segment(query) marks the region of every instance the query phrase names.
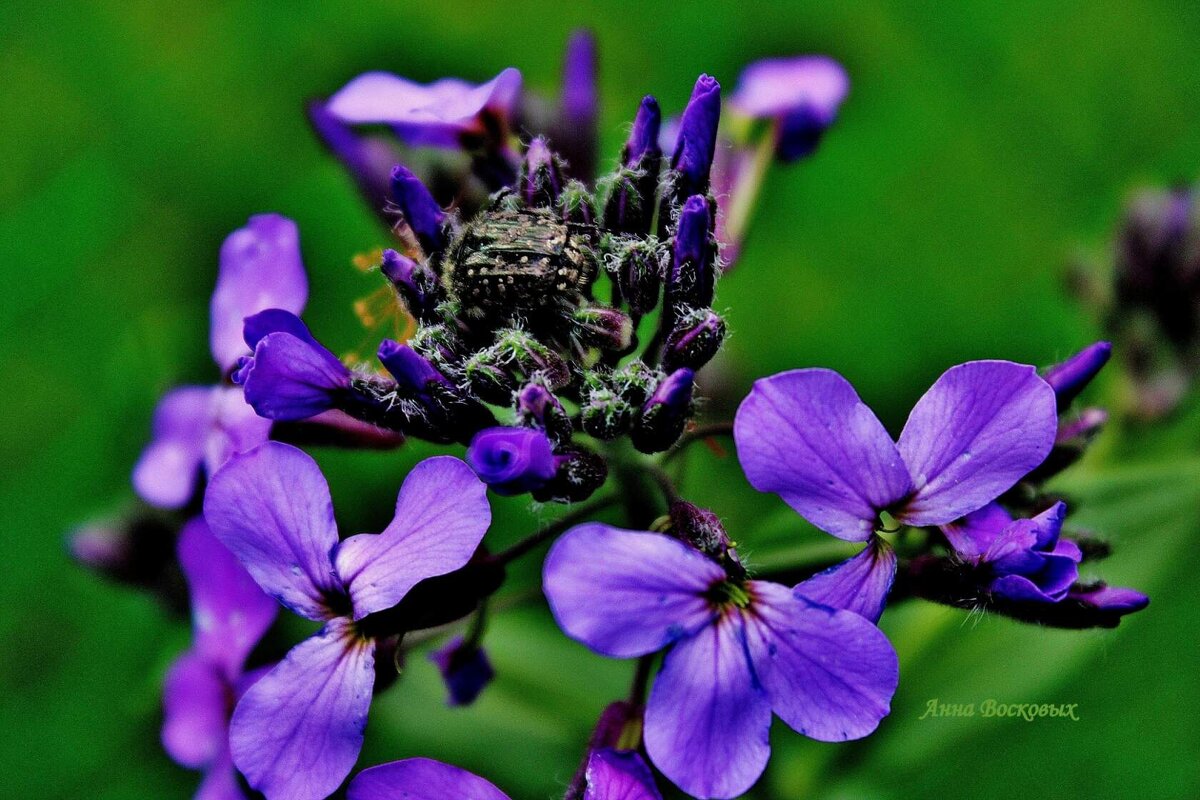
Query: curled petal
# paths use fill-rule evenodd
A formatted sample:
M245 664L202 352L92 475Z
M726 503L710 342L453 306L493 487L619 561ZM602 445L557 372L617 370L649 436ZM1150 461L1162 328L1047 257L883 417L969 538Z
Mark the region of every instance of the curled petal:
M223 371L228 371L247 350L242 337L243 319L265 309L278 308L300 314L307 302L308 286L300 252L298 228L292 220L275 214L264 214L251 217L246 225L230 234L222 244L218 279L211 303L211 345L214 358Z
M172 390L163 397L155 411L153 422L153 438L134 468L132 479L135 490L147 503L164 508L179 508L186 504L195 490L211 419L212 388L190 386Z
M417 582L458 569L470 559L490 525L491 513L486 496L486 487L466 464L454 457L440 456L421 461L407 476L397 499L395 518L381 534L359 534L343 542L338 548L336 563L338 574L348 588L356 619L395 606Z
M775 712L790 726L805 736L822 741L841 741L860 738L872 732L888 712L898 681L898 658L888 639L876 626L859 615L814 604L776 584L755 581L749 584L755 597L748 615L747 630L748 647L755 669Z
M234 762L253 788L264 793L271 800L321 800L335 791L352 768L361 749L374 680L374 644L358 637L350 620L335 618L313 636L293 648L279 665L247 690L236 707L230 725L230 743Z
M451 765L425 758L412 758L365 769L351 781L347 793L347 800L465 800L510 800L507 796L488 781L465 770Z
M897 560L894 550L882 539L875 537L859 554L804 581L794 587L794 593L805 597L814 602L833 608L851 611L873 622L877 622L882 613L897 570Z
M724 570L692 548L665 535L617 529L598 522L573 527L556 542L545 560L543 586L552 611L562 630L603 655L620 658L639 656L653 652L707 625L714 615L704 594L712 585L724 580Z
M994 502L940 527L942 532L956 552L965 558L977 558L983 556L1013 520L1010 514L999 504Z
M769 734L772 708L748 660L745 622L738 613L729 613L689 638L680 642L668 653L652 689L645 712L645 745L652 762L677 786L697 798L734 798L750 788L762 773L770 755Z
M842 539L865 542L876 527L879 512L898 502L911 491L911 481L897 448L878 419L862 402L848 382L835 372L823 369L805 369L781 373L756 382L749 396L742 402L735 419L734 436L739 459L749 482L760 491L777 493L810 523Z
M313 620L329 617L327 598L342 594L342 586L335 576L331 552L339 541L328 486L315 461L297 448L271 441L249 452L234 457L213 478L205 495L204 515L214 534L238 559L261 588L294 611Z
M946 524L991 502L1040 464L1052 449L1058 424L1054 390L1029 366L1003 361L977 361L958 365L946 371L916 404L897 443L917 491L896 517L913 526Z
M253 359L239 371L238 379L244 384L246 400L259 415L273 420L292 421L306 419L334 408L339 395L350 388L351 373L332 352L313 341L298 338L290 333L276 332L267 335L258 342Z

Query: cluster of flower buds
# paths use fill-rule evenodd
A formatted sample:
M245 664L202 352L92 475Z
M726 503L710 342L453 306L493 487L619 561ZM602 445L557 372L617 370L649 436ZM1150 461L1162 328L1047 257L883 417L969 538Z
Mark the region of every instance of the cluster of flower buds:
M1144 189L1133 195L1116 236L1110 283L1099 277L1102 271L1082 264L1072 269L1071 280L1075 293L1093 310L1119 348L1130 382L1130 411L1144 420L1161 417L1175 409L1200 373L1200 211L1194 187L1181 185L1170 189Z

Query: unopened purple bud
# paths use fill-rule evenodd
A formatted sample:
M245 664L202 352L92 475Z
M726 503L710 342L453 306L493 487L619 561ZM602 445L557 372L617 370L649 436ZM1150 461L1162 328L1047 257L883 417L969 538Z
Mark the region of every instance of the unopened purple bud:
M563 187L563 177L555 156L544 138L539 136L531 141L525 156L519 186L519 192L526 205L533 207L551 207L557 202Z
M559 118L552 137L557 149L567 158L570 175L589 181L594 176L598 152L598 137L597 124L599 105L597 86L598 61L595 37L589 30L578 30L572 34L567 44L563 70L563 82Z
M591 390L581 410L581 425L587 434L603 441L609 441L615 439L628 431L634 420L636 408L612 388L606 385L600 385Z
M425 185L404 165L395 165L391 175L391 188L393 200L427 256L441 250L445 247L445 234L444 230L445 214Z
M1060 426L1056 436L1056 447L1071 442L1079 442L1086 443L1096 436L1107 422L1109 413L1104 409L1092 407L1082 410L1076 419L1064 423Z
M1055 391L1058 411L1063 412L1095 377L1105 365L1111 356L1112 346L1110 342L1102 341L1093 344L1061 363L1048 368L1043 377Z
M494 670L483 648L476 644L467 643L461 638L456 638L445 646L429 654L429 658L439 669L448 691L447 704L451 706L464 706L472 704L486 686L496 676Z
M701 308L711 306L714 295L716 246L712 234L712 210L706 198L701 195L692 195L685 203L680 213L674 236L672 261L667 280L665 301L670 315L677 313L684 307Z
M660 286L662 282L664 269L660 249L648 242L640 241L629 246L621 256L617 274L617 279L622 295L633 312L640 314L650 313L658 304Z
M1121 614L1136 612L1147 607L1150 601L1147 595L1132 589L1123 587L1112 587L1101 583L1090 586L1074 588L1068 595L1068 599L1076 601L1096 609Z
M428 267L409 258L392 249L385 249L382 256L381 271L394 287L410 312L415 316L422 319L430 318L439 300L438 283L436 276Z
M583 345L619 352L627 350L632 343L634 331L631 318L626 314L616 309L597 306L589 306L577 310L574 315L575 333Z
M407 345L386 338L380 344L377 354L378 360L395 378L399 386L417 394L425 394L430 383L448 385L449 381L430 361Z
M677 193L681 196L705 193L708 188L710 171L714 156L721 104L720 86L716 79L702 74L694 86L693 92L681 118L679 132L674 153L671 160L671 167L678 175Z
M631 439L637 449L646 453L654 453L667 449L676 442L682 433L691 414L694 383L694 374L692 370L685 368L675 371L662 381L642 410L642 414L632 432Z
M564 222L582 225L595 225L597 218L597 213L594 197L585 184L573 179L566 184L559 198L559 204L562 210L562 218Z
M519 391L517 398L517 412L522 423L543 430L552 441L563 445L569 439L574 430L569 416L557 397L541 382L528 384Z
M733 548L733 544L720 520L715 513L685 501L676 501L670 505L669 513L672 534L717 561L741 578L746 574Z
M483 430L475 435L467 451L466 460L484 482L499 495L514 495L540 488L556 476L558 465L550 441L544 432L526 428L496 427Z
M556 457L557 471L553 479L532 493L535 500L542 502L553 502L571 503L584 501L605 483L608 472L607 463L603 457L596 453L577 446L565 447L563 453Z
M644 163L648 160L654 164L654 170L657 171L657 161L662 155L658 142L661 125L661 113L657 100L648 94L641 102L622 154L622 163L628 168L650 168Z
M663 368L670 371L684 367L694 370L698 370L710 361L720 349L726 334L726 325L722 317L709 308L693 311L681 319L666 340L663 355Z

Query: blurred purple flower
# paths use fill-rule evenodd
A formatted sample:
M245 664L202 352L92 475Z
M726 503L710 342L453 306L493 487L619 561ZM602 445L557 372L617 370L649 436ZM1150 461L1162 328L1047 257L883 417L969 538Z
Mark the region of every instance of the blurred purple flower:
M170 667L164 687L163 745L172 759L183 766L204 771L204 778L196 796L198 800L241 800L244 796L235 773L228 745L229 720L235 702L265 671L244 672L245 660L274 620L278 609L274 601L263 592L229 551L212 534L202 518L194 518L183 527L178 542L178 557L188 583L193 621L193 646Z
M623 530L595 522L574 527L555 543L544 565L544 590L558 624L568 635L604 655L619 658L638 657L669 647L645 711L645 744L652 761L681 789L699 798L731 798L747 790L762 773L770 754L768 735L773 711L801 734L823 741L842 741L867 736L887 713L898 679L897 656L884 635L871 623L856 614L815 604L775 583L731 580L721 567L684 543L660 534Z
M217 538L229 548L263 589L297 614L326 623L320 631L292 649L282 662L244 694L233 713L229 740L234 763L251 784L271 800L320 800L335 790L353 767L361 747L374 681L375 642L362 633L359 622L370 614L394 607L419 581L460 568L471 558L491 520L484 487L463 462L451 457L430 458L413 468L400 490L394 521L380 534L362 534L339 542L328 486L314 460L294 447L270 442L234 458L213 477L205 497L204 514Z
M246 403L240 390L224 385L206 387L186 386L167 392L154 413L153 439L136 464L132 479L136 491L147 502L163 508L180 508L192 498L202 464L210 475L232 455L250 448L268 439L271 421L259 418ZM221 246L219 273L212 299L210 340L213 357L223 374L228 374L248 351L243 339L243 319L267 308L282 308L299 315L307 300L307 280L301 259L297 226L291 220L272 214L251 216L246 226L231 233Z
M467 642L459 637L429 655L429 659L438 667L448 691L448 706L464 706L472 704L486 686L494 678L495 673L484 649L476 643Z
M735 112L753 118L772 120L776 157L782 161L789 162L811 154L816 148L822 135L835 119L839 108L849 89L849 80L844 68L837 62L825 56L803 56L791 58L767 59L753 63L742 72L737 87L730 100L730 106Z

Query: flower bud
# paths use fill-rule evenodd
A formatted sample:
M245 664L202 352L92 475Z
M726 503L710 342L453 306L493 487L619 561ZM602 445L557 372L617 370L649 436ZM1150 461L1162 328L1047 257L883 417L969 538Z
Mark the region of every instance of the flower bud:
M572 180L564 187L559 199L563 221L570 224L581 225L595 225L597 218L595 201L587 186L578 181Z
M647 241L637 241L627 247L621 255L616 280L622 295L633 312L640 314L650 313L658 304L659 290L663 276L663 264L662 251Z
M448 690L447 704L454 707L471 705L486 686L495 677L495 673L484 649L477 644L466 642L460 637L454 639L445 646L429 654L428 659L436 665Z
M456 363L460 358L462 349L462 343L454 333L444 324L420 325L409 342L411 347L440 368L445 371L449 365Z
M339 406L351 390L351 372L335 355L316 341L298 318L285 312L273 310L246 319L247 338L262 337L253 343L255 355L241 361L233 379L244 387L246 400L260 416L273 420L290 421L304 419ZM270 328L261 324L264 319L276 320L281 328L269 333Z
M469 390L485 402L500 405L507 405L517 387L517 382L510 372L497 363L494 352L490 348L473 354L464 364L464 376Z
M663 377L661 373L649 367L640 360L634 360L616 370L612 373L610 382L613 389L624 401L634 408L641 408L649 399Z
M629 136L622 152L622 165L634 169L646 169L657 173L657 162L662 154L658 141L661 127L661 113L657 100L653 96L647 95L642 100L634 120Z
M745 577L745 572L723 525L715 513L685 501L672 502L668 513L671 521L671 534L680 539L724 566L731 573L731 577Z
M668 337L665 344L662 361L664 369L671 371L685 367L694 370L698 370L710 361L720 349L726 334L726 326L722 317L710 309L705 308L692 311L682 318Z
M424 251L428 255L441 251L446 244L444 226L445 214L424 184L404 165L396 165L393 169L391 177L391 189L393 201Z
M69 534L68 547L71 557L78 563L106 577L123 583L155 588L164 582L175 559L175 537L178 531L164 519L153 515L134 516L80 526Z
M517 412L520 422L527 427L535 427L543 430L552 441L559 444L565 444L570 438L573 432L573 427L569 416L557 398L541 381L528 384L519 391L517 397Z
M576 310L573 319L575 333L581 343L586 346L621 352L627 350L632 343L634 332L632 320L627 314L612 308L597 306L588 306Z
M554 502L571 503L585 500L604 484L608 473L607 463L603 457L596 453L577 446L569 446L557 457L558 467L554 478L542 487L533 491L533 497L540 502Z
M435 274L425 265L412 260L392 249L386 249L383 253L381 271L393 286L410 313L419 319L431 319L440 298L440 288Z
M714 293L716 248L712 233L712 211L707 199L700 195L692 195L685 203L680 213L674 235L672 257L664 292L664 319L672 323L683 307L702 308L711 306Z
M692 370L684 368L671 373L658 387L642 410L641 416L633 429L631 438L635 448L645 453L653 453L666 450L678 440L691 414L694 383L694 374Z
M521 175L519 179L518 191L525 204L531 207L551 207L556 203L563 188L563 179L557 159L544 138L539 136L531 141L525 156Z
M434 366L430 361L407 345L386 338L380 344L377 355L379 361L396 379L398 386L416 395L426 395L428 383L437 383L448 385L449 381Z
M555 477L558 467L550 441L544 432L524 428L496 427L479 431L472 440L466 455L467 462L493 491L502 495L514 495L540 488Z
M573 33L567 44L563 70L563 87L560 101L559 118L553 126L552 141L556 142L556 149L565 155L570 175L589 181L595 174L598 147L597 121L599 104L597 88L597 58L595 37L589 30L578 30Z
M696 194L704 194L708 188L710 171L714 155L721 106L720 85L715 79L707 75L700 75L694 87L693 92L682 116L675 150L671 159L671 167L676 173L676 196L684 197Z
M1048 368L1043 377L1055 391L1058 411L1062 413L1096 376L1109 360L1112 349L1111 343L1104 341L1093 344L1061 363Z
M561 356L523 330L514 328L500 332L494 345L487 349L491 362L503 367L511 373L520 373L526 380L536 375L541 375L552 390L563 387L570 382L571 376L568 366Z
M610 441L629 431L634 419L635 407L606 385L600 385L593 388L589 393L581 411L581 423L584 431L590 435L603 441Z

